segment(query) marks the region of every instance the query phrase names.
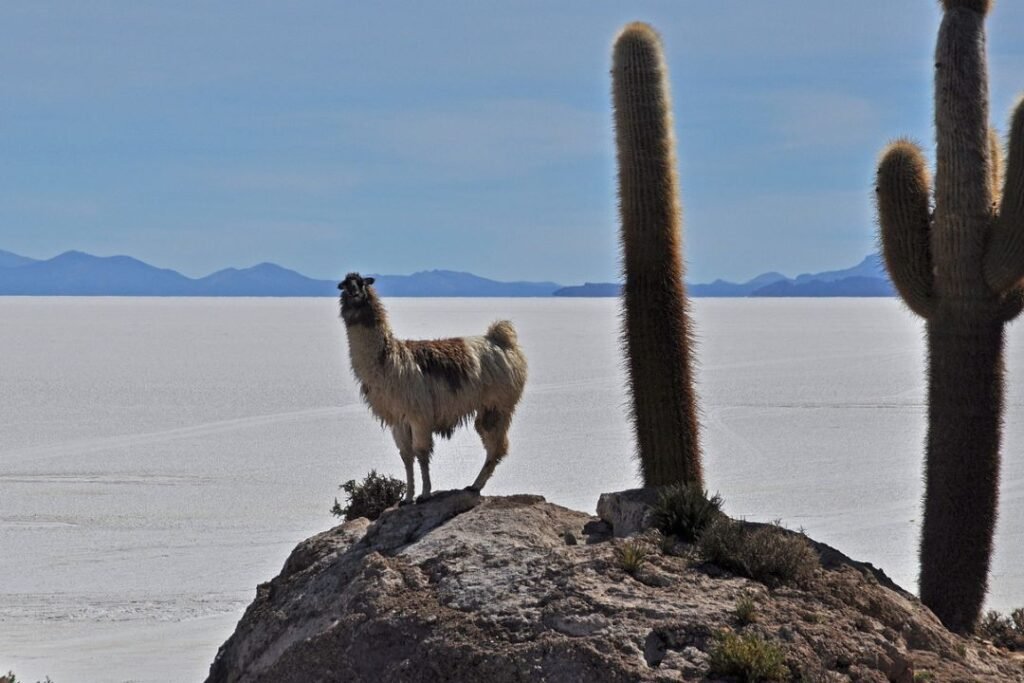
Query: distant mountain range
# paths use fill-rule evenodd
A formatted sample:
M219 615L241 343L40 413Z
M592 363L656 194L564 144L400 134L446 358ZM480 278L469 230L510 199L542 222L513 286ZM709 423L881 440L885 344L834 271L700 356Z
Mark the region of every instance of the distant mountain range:
M375 287L383 296L414 297L418 296L441 297L548 297L563 286L553 282L501 282L487 279L468 273L443 270L420 271L411 275L375 275Z
M0 295L105 296L201 296L300 297L337 295L336 281L314 279L272 263L263 263L244 269L228 268L197 279L187 277L173 270L158 268L127 256L99 257L76 251L69 251L47 260L37 260L0 250ZM688 292L694 297L748 297L893 296L893 290L878 255L870 255L854 268L788 277L778 273L766 273L741 284L719 280L706 284L688 284ZM377 289L384 296L413 297L617 297L622 287L617 283L595 283L566 287L554 282L499 282L463 272L432 270L406 275L375 275Z
M884 268L881 258L878 254L871 254L853 268L810 274L802 274L792 279L775 272L765 273L743 283L734 283L719 279L707 284L687 284L687 291L690 296L701 298L750 297L888 297L894 295L894 290ZM553 296L578 297L598 297L617 296L622 289L619 283L587 283L580 286L565 287L554 292Z
M6 252L0 252L0 295L75 295L98 296L326 296L336 292L336 283L315 280L273 264L265 263L245 269L225 269L198 279L189 278L173 270L157 268L136 259L125 256L99 257L75 251L69 251L48 260L32 260Z
M69 251L47 260L37 260L0 250L0 295L107 296L197 296L300 297L337 295L337 281L314 279L272 263L263 263L244 269L228 268L197 279L189 278L173 270L157 268L128 256L99 257L76 251ZM377 290L384 296L423 297L547 297L562 286L553 282L500 282L461 272L435 270L406 275L375 275Z

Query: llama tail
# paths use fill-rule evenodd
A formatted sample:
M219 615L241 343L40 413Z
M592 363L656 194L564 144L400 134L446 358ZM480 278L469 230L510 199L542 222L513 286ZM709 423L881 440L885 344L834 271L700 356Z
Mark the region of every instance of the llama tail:
M485 335L488 340L500 347L507 350L516 348L518 344L517 334L511 322L506 320L501 320L491 324Z

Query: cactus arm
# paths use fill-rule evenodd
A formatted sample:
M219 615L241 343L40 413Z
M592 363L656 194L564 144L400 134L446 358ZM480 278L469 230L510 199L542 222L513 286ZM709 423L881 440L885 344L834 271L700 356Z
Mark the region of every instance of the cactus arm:
M899 140L886 147L877 172L876 198L880 225L880 239L886 267L900 296L911 310L926 319L934 309L933 278L930 239L930 180L924 157L917 146L906 140Z
M934 229L931 234L932 257L935 268L935 290L938 297L954 300L974 300L989 293L979 266L983 262L986 238L991 229L992 205L989 171L989 142L988 89L984 22L985 16L975 8L976 2L949 1L939 32L935 60L935 107L936 155Z
M998 320L1004 323L1013 321L1024 309L1024 290L1018 287L1009 289L1001 300L998 312Z
M944 10L947 11L960 7L968 9L983 15L987 14L991 7L992 0L942 0Z
M998 216L994 224L984 264L986 282L995 293L1002 294L1015 285L1024 277L1024 97L1017 104L1012 118L1008 153L1005 168L1005 176Z
M1003 163L1001 145L998 133L995 129L990 129L989 132L989 184L994 206L998 204L1001 196L1002 188L1002 179Z

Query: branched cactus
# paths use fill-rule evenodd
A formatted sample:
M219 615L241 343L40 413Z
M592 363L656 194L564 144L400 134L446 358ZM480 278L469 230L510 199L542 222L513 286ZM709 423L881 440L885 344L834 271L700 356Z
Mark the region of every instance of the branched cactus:
M688 320L681 254L682 226L667 70L658 34L645 23L627 24L615 42L612 68L624 276L624 341L627 348L629 382L632 395L632 413L642 477L648 487L682 482L703 485L700 446L690 358L692 344Z
M878 171L877 197L881 239L886 265L895 286L908 307L926 320L928 351L928 431L926 450L924 518L920 552L920 592L922 600L954 631L970 632L977 622L985 596L997 507L1000 437L1004 395L1004 325L1021 311L1024 270L1024 106L1018 102L1012 121L1007 165L1003 171L998 138L989 126L984 20L990 4L985 0L943 0L945 12L938 38L935 62L935 121L937 145L933 211L930 204L931 182L921 150L909 141L897 140L884 151Z

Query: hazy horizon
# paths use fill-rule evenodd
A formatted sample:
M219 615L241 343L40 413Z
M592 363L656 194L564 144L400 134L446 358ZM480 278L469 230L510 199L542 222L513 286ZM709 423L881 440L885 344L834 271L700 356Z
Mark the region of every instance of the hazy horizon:
M335 280L343 274L323 276L302 271L287 264L272 260L244 264L234 263L224 264L209 271L193 275L187 274L180 269L164 263L147 261L129 253L118 253L98 254L75 248L63 249L50 255L40 256L12 251L0 245L0 252L5 252L39 261L45 261L69 253L83 253L100 258L127 257L137 259L157 268L170 269L194 279L202 278L222 270L233 269L246 269L269 263L296 272L309 278L323 280ZM558 275L536 279L512 276L506 279L491 276L486 273L469 270L461 270L436 266L417 267L407 272L377 272L366 270L358 271L366 274L400 276L412 275L423 272L440 271L462 272L497 281L514 281L553 282L564 285L586 284L582 282L574 282L560 281ZM795 277L802 274L823 272L830 269L805 268L794 272L781 272L788 277ZM840 270L852 267L878 252L874 250L855 261L836 268ZM765 269L739 281L744 282L761 275L780 271ZM615 273L612 279L599 282L622 282L621 274ZM686 278L688 282L696 282L687 271ZM706 282L727 278L712 276ZM586 281L593 284L598 281Z

